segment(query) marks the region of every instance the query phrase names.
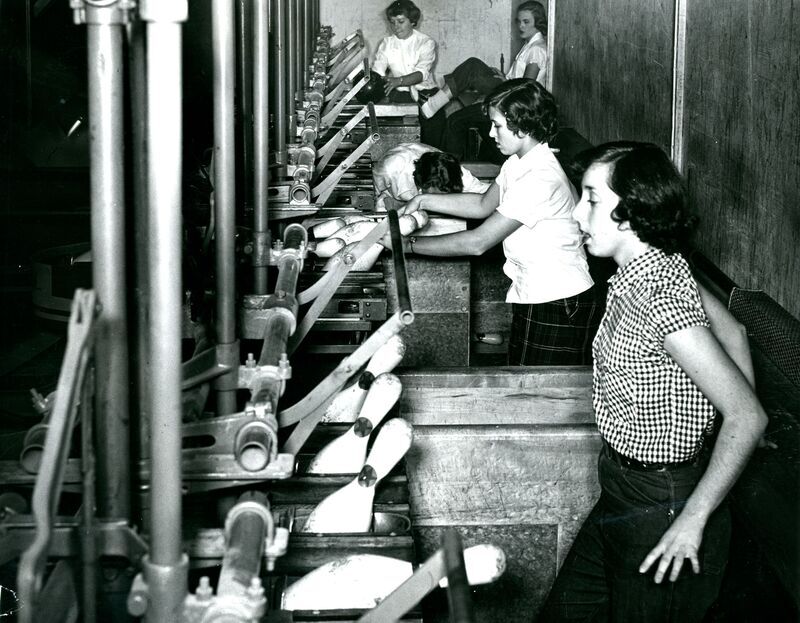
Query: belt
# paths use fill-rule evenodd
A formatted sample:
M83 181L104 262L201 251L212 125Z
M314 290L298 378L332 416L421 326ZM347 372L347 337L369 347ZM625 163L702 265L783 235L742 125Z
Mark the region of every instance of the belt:
M604 441L603 444L603 453L610 459L620 465L635 470L649 472L665 471L692 466L697 464L699 460L699 455L691 459L679 462L667 463L643 462L633 458L628 457L620 453L612 447L609 443Z

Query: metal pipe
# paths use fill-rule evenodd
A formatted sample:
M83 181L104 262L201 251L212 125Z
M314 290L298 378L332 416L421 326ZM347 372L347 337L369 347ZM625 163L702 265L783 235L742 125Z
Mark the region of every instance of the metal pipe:
M676 168L683 174L685 170L685 96L686 70L687 6L686 0L677 0L675 3L674 28L673 64L672 104L671 117L671 158Z
M392 253L393 259L398 302L398 310L400 317L404 324L412 324L414 317L411 306L407 272L404 256L402 252ZM395 249L402 249L402 236L399 229L399 221L396 210L388 210L388 216L392 246Z
M288 115L292 116L296 114L296 105L298 86L298 78L300 74L298 63L299 50L298 49L298 28L297 30L298 17L297 2L294 0L290 0L288 5L287 52L287 71Z
M88 400L80 405L81 431L81 458L82 490L81 521L81 561L82 565L81 600L81 611L83 623L93 623L97 620L98 582L98 562L95 520L95 461L92 413ZM83 395L88 397L93 381L91 372L84 380Z
M314 37L312 29L312 21L311 0L300 0L303 4L303 38L302 45L305 55L305 65L307 66L312 62L314 47Z
M147 336L147 309L149 298L148 273L148 250L147 172L145 165L146 149L146 53L144 24L135 19L128 27L130 78L131 122L133 142L132 149L133 159L132 163L134 222L134 300L132 304L135 310L132 325L132 333L136 342L132 366L136 372L136 379L133 385L134 398L131 404L137 405L138 437L136 445L139 458L149 458L149 435L150 427L148 371L149 351Z
M472 608L470 590L463 554L461 539L456 529L447 529L442 538L442 545L448 582L447 591L449 618L450 623L473 623L475 620Z
M235 134L234 111L235 60L234 39L234 6L229 0L212 0L212 15L214 125L215 147L214 152L215 238L216 312L215 326L217 344L224 347L235 343ZM236 411L236 385L230 383L230 376L237 376L234 370L223 376L215 386L217 390L217 415L226 415ZM234 366L239 362L225 362Z
M267 295L267 288L270 242L268 208L268 194L269 176L268 163L269 97L268 75L269 55L269 0L255 0L253 15L255 24L253 42L253 99L254 121L253 132L254 154L254 249L253 257L254 275L254 294Z
M181 262L182 226L181 219L182 137L182 79L181 22L186 19L187 5L185 0L150 0L142 4L142 17L147 21L147 126L146 130L147 196L149 231L148 267L149 271L149 344L151 355L149 374L151 425L151 515L149 563L153 568L152 577L148 575L149 587L163 577L159 569L176 567L182 562L181 513L181 323L182 295ZM176 593L173 604L163 603L152 612L152 621L171 620L184 596Z
M98 496L98 513L100 517L129 519L130 513L130 489L127 312L126 294L123 135L123 33L121 24L101 23L101 13L93 11L87 15L89 86L91 208L92 270L93 285L102 308L99 318L95 349L96 365L98 372L95 405L99 454L97 464Z
M286 74L286 0L274 0L272 15L272 30L275 52L273 65L275 69L274 76L274 117L276 161L281 165L287 165L287 151L286 147L287 137Z
M267 540L274 536L274 522L266 495L254 491L243 495L237 503L228 513L225 524L225 549L220 576L217 587L217 596L227 595L241 596L251 585L253 579L260 577L261 563Z
M246 212L252 203L253 197L252 179L254 162L253 146L253 77L253 48L250 44L253 40L253 21L252 2L248 0L238 0L236 8L236 22L238 57L239 116L238 141L241 145L239 153L240 157L237 167L240 177L240 186L243 190L242 197L242 203Z
M309 57L306 50L303 45L304 41L305 21L306 17L305 10L305 6L302 0L296 0L297 4L296 13L297 11L297 20L296 24L297 34L296 44L297 44L300 79L305 88L308 84L308 77L307 70Z

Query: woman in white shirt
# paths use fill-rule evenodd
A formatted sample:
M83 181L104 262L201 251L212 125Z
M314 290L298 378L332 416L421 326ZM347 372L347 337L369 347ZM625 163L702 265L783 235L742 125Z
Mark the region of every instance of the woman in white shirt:
M373 165L372 172L376 195L376 210L384 210L386 199L390 197L399 202L406 202L421 192L437 191L441 193L465 192L482 193L488 188L489 184L479 180L460 164L454 156L442 152L431 146L420 143L402 143L391 148Z
M490 135L507 159L497 178L484 194L420 194L411 199L402 210L405 214L419 209L464 218L485 220L474 229L436 236L406 237L403 251L422 255L441 256L479 255L502 242L506 260L503 271L512 281L505 301L512 304L512 324L509 345L509 364L514 365L556 365L587 364L591 362L591 344L602 314L602 304L598 304L581 242L580 230L571 213L576 201L574 190L548 145L557 128L557 109L553 96L537 82L527 79L513 79L503 83L487 96L484 106L492 124Z
M437 87L433 70L433 66L436 60L436 42L430 37L415 29L422 13L411 0L396 0L385 10L393 35L384 38L379 45L372 66L373 71L386 77L385 84L389 100L395 103L410 103L433 93Z
M467 91L472 91L482 98L505 80L517 78L529 78L544 85L546 78L547 50L546 38L547 34L547 17L543 4L530 0L519 4L516 15L516 21L520 36L525 42L505 76L496 68L490 67L478 58L469 58L444 77L445 86L426 100L422 107L422 112L425 117L430 118L450 101Z

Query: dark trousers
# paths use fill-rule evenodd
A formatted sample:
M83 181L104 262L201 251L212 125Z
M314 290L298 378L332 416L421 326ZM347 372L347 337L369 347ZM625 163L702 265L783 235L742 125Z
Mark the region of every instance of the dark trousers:
M678 579L673 583L667 577L658 585L653 580L655 565L645 575L638 572L639 566L679 513L705 470L705 463L645 472L622 466L604 451L598 461L601 497L584 523L570 550L538 619L539 623L564 622L667 623L691 623L701 621L718 593L727 559L730 539L730 515L724 504L713 513L705 528L699 554L701 572L695 576L689 561L685 562Z
M512 322L509 343L509 365L587 365L592 363L592 343L604 311L604 304L596 297L596 286L577 295L541 304L512 304Z
M506 158L498 149L494 140L489 136L490 130L490 122L483 110L481 103L475 103L458 110L447 117L441 149L452 154L461 160L475 160L502 164ZM473 138L477 139L477 144L471 145Z
M447 121L444 110L439 110L432 118L428 119L423 115L419 113L420 133L420 142L439 148L441 148L446 127ZM393 90L385 99L385 101L398 104L403 103L413 103L414 101L410 92ZM435 93L439 89L421 90L420 95L426 99Z
M453 70L453 72L444 76L445 82L455 98L464 92L470 90L476 91L481 98L487 95L504 80L495 75L494 71L480 59L472 57L463 62Z

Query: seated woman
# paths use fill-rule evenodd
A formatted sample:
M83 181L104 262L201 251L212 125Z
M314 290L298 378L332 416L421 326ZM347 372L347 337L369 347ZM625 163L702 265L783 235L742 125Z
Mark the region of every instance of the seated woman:
M372 66L372 70L385 77L386 95L392 103L409 103L431 94L436 90L437 86L433 72L433 66L436 60L436 42L430 37L420 32L415 28L421 16L421 10L410 0L396 0L389 5L385 12L394 35L383 38L379 45Z
M480 59L470 58L462 63L451 73L444 76L445 86L429 98L422 106L422 113L428 119L449 102L468 91L473 91L481 99L505 80L525 77L535 80L544 86L546 78L547 50L546 38L547 34L547 17L543 5L538 2L530 0L524 2L517 7L516 21L520 36L525 42L505 76L499 70L490 67Z
M555 365L586 364L591 361L591 344L603 311L598 304L582 246L579 228L571 214L576 198L570 183L547 144L557 128L557 109L553 96L537 82L526 79L513 79L502 84L487 97L485 107L492 124L491 135L502 153L508 157L497 178L484 194L420 194L411 199L402 210L406 214L420 209L470 219L486 219L474 229L436 236L407 237L403 243L403 251L422 255L441 256L479 255L502 242L506 260L503 271L512 281L505 301L512 304L512 322L508 361L512 365ZM391 242L384 237L383 245L390 246Z
M373 177L376 194L376 210L384 210L388 198L401 202L406 202L421 192L456 193L461 192L482 193L488 188L488 184L477 179L468 170L461 166L456 158L433 147L419 143L403 143L388 150L384 155L373 167Z

